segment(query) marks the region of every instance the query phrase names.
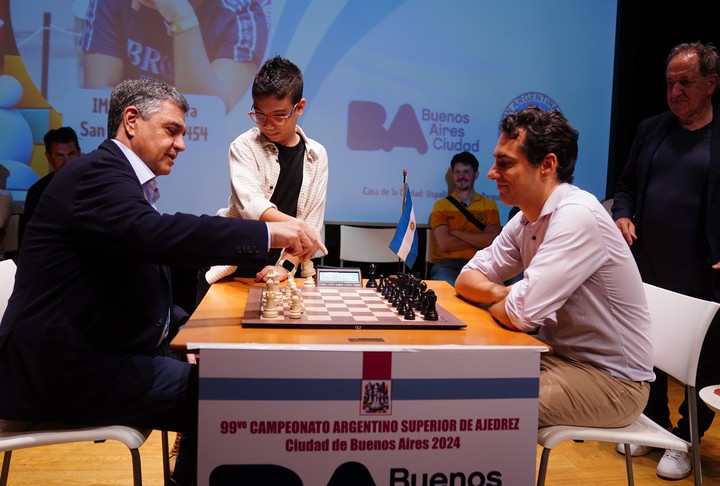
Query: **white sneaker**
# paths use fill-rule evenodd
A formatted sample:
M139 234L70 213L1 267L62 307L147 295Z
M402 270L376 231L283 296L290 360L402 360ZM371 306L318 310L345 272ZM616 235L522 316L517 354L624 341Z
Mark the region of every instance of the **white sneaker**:
M674 479L672 480L682 479L690 475L692 468L691 459L689 453L667 449L657 466L656 472L659 477L666 479Z
M651 452L656 449L654 447L636 444L630 444L631 457L643 456ZM625 455L624 444L618 442L616 449L617 452L623 455Z

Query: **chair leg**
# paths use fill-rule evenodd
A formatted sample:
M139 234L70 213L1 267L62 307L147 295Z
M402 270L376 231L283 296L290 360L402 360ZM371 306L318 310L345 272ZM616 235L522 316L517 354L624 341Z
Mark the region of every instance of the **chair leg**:
M541 459L538 472L537 486L544 486L546 478L549 456L551 449L545 448L544 447L541 455Z
M161 433L162 441L162 445L163 483L166 486L170 486L170 472L169 455L170 453L169 448L168 433L166 430L162 430Z
M634 476L632 462L632 457L630 448L630 444L625 443L624 446L625 453L626 471L627 476L628 486L634 486Z
M6 486L8 478L9 472L10 463L12 454L12 450L7 450L4 454L2 466L2 469L0 473L0 486Z
M697 395L695 387L687 386L688 413L690 425L691 451L693 463L694 482L695 486L702 486L702 477L701 464L700 449L699 430L697 418Z
M132 459L133 471L133 486L142 486L141 458L140 453L138 449L130 449Z

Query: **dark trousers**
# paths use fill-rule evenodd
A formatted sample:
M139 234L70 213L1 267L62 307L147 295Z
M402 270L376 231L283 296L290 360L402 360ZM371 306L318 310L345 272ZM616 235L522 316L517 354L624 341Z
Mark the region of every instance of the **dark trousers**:
M720 385L720 313L718 313L713 320L704 339L699 361L696 379L696 393L706 386ZM650 384L650 393L647 405L643 413L660 425L669 429L672 427L668 399L668 379L666 374L655 368L656 380ZM686 441L690 441L690 433L687 395L679 408L680 418L676 427L672 429L673 433ZM697 401L699 434L701 438L712 424L715 414L698 396Z

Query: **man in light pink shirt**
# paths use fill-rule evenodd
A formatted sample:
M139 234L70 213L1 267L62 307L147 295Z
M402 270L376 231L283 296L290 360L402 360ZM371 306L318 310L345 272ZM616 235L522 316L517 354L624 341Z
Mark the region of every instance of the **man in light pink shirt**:
M523 214L512 219L490 246L480 251L463 269L456 282L458 295L484 306L499 323L512 330L528 332L538 330L538 338L552 348L541 359L539 399L539 425L577 425L607 427L627 425L640 415L647 401L650 381L654 380L650 319L641 279L629 249L606 211L594 196L571 184L578 151L578 134L560 112L529 107L521 112L507 116L500 122L501 134L494 152L495 162L487 176L496 182L500 199L504 204L519 207ZM502 284L520 272L523 279L510 286Z

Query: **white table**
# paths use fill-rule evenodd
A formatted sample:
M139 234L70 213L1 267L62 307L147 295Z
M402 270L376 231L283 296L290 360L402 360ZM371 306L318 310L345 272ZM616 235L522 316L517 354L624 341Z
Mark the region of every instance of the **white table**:
M702 388L699 393L700 397L712 410L716 412L720 412L720 395L716 394L714 390L720 390L720 385L713 385Z

